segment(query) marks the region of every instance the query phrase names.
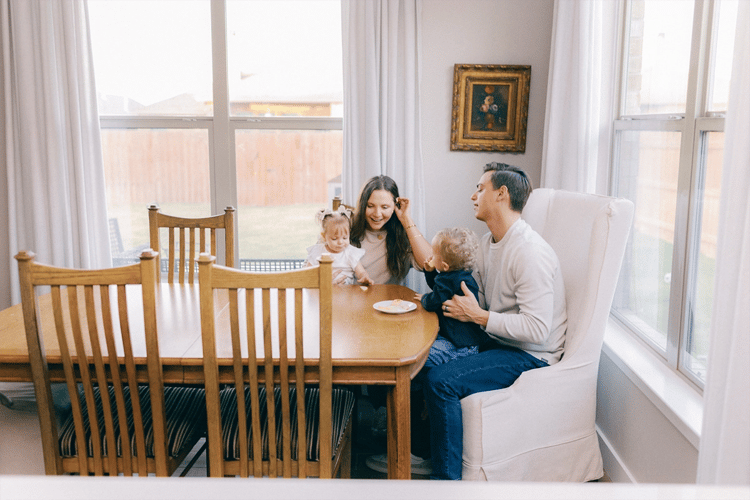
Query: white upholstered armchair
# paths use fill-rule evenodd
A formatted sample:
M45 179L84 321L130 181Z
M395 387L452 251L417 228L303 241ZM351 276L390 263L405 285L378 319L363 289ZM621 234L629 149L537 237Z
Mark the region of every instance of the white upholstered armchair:
M557 364L523 373L512 386L505 389L474 394L462 400L463 427L463 478L478 480L527 481L589 481L602 477L602 460L595 428L596 388L599 359L605 329L633 216L633 204L629 200L548 189L535 189L523 212L523 218L552 246L559 258L565 282L568 322L564 357Z

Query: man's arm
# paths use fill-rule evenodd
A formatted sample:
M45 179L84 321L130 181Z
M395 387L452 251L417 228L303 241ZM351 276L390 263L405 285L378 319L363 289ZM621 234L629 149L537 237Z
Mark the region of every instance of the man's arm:
M516 254L514 262L506 271L512 273L515 279L514 293L516 297L515 304L506 311L492 311L484 310L463 284L464 296L456 295L444 304L448 307L445 316L464 321L470 321L483 326L489 335L528 343L541 344L546 342L550 334L554 305L554 279L557 269L555 257L535 247L530 247Z
M481 307L473 293L469 289L463 281L461 284L463 295L454 295L448 300L444 302L446 309L444 309L444 316L453 318L463 322L474 322L485 328L489 319L489 312Z

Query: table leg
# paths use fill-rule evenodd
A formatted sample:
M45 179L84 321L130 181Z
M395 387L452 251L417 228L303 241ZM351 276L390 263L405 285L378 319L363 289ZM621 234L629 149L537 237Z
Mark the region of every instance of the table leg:
M388 479L411 479L411 453L410 418L410 371L409 366L397 368L395 386L388 392L387 405L388 418L387 427L388 475Z

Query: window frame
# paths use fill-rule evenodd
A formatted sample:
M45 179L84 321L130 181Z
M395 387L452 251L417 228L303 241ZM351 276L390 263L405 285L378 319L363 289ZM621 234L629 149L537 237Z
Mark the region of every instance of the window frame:
M724 112L707 110L714 68L711 63L714 52L715 30L718 20L717 0L695 0L685 114L625 115L627 71L632 0L624 0L620 12L617 58L616 62L619 75L615 97L615 116L613 123L610 163L610 194L618 195L620 140L622 131L675 131L681 133L676 202L666 349L662 349L645 333L641 327L613 308L611 312L617 323L660 356L668 366L702 392L705 382L686 366L689 355L687 349L695 297L694 292L700 245L703 182L705 173L705 148L708 132L724 132Z
M208 134L210 187L210 206L212 214L222 213L226 206L238 207L235 139L237 130L259 129L272 130L343 130L343 117L254 117L230 116L230 100L228 82L228 63L226 8L226 0L210 0L213 92L213 116L168 115L150 116L110 115L100 117L100 129L195 129L206 130ZM240 256L239 238L235 238L235 255ZM238 231L239 218L235 217L235 232ZM223 259L224 248L219 248L219 258Z

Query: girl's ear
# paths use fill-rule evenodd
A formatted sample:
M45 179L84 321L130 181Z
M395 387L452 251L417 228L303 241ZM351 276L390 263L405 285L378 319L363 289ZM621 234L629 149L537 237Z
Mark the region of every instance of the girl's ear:
M443 272L447 272L450 270L450 266L444 261L441 262L442 266L441 265Z

